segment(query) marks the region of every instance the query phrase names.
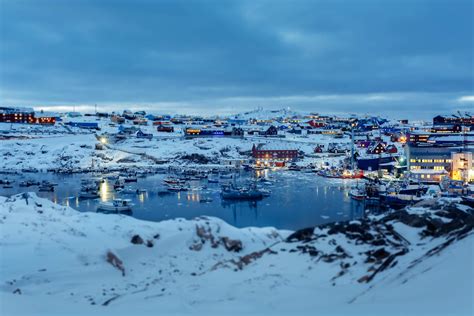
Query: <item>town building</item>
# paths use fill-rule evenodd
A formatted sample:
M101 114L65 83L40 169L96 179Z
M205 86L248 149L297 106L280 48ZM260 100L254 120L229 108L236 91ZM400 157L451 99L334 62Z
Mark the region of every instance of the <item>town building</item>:
M418 179L428 182L435 176L439 181L443 176L451 175L451 177L460 177L459 163L455 162L453 167L453 157L459 158L458 154L463 152L463 147L457 146L447 146L440 144L432 144L429 146L415 146L411 144L406 147L408 163L408 169L412 174L416 175ZM464 151L466 156L471 155L474 149L469 148ZM472 158L471 161L470 169L472 169Z
M470 182L474 181L473 155L473 152L465 151L458 152L451 152L451 178L454 180L461 180L466 182Z
M189 127L184 130L185 137L225 137L223 136L230 137L243 137L244 133L243 129L239 127L234 127L225 129L221 128L205 127Z
M453 116L443 116L439 115L433 118L433 125L459 125L468 126L472 128L470 129L474 128L474 116L467 115L463 116L451 115Z
M50 125L54 125L57 119L58 115L53 113L45 112L34 112L34 110L30 108L22 108L4 107L0 107L0 122L7 123L16 123L33 124Z
M254 144L252 148L252 157L254 158L256 165L272 166L276 166L283 167L287 162L296 160L298 157L298 150L285 144L262 144L256 145Z
M170 133L174 132L174 127L170 125L158 124L157 129L158 132L165 132Z
M34 121L34 110L30 108L20 108L4 107L0 107L0 122L7 123L33 123Z

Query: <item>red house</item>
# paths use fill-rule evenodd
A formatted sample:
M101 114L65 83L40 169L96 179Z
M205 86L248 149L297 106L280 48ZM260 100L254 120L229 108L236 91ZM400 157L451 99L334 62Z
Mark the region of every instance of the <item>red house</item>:
M293 148L287 148L282 145L264 144L260 144L257 146L253 144L252 151L252 156L256 161L257 165L261 164L270 165L281 164L281 162L289 161L297 159L298 155L298 150Z
M326 126L326 123L318 121L312 120L311 120L307 122L311 127L316 128L320 128Z
M398 150L396 146L394 145L389 145L385 148L385 152L388 153L394 154L398 152Z
M368 148L367 153L370 154L378 154L385 153L386 151L386 144L382 142L378 142Z

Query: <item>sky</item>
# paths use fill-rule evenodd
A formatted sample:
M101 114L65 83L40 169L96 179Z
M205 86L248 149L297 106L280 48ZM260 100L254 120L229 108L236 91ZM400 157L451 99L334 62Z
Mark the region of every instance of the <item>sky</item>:
M474 0L333 0L249 1L213 0L209 1L93 0L0 0L0 105L28 106L48 110L72 110L91 111L96 103L100 110L140 109L159 113L225 114L244 111L260 107L271 109L289 107L294 110L327 113L353 113L428 118L437 113L451 113L458 110L474 112Z

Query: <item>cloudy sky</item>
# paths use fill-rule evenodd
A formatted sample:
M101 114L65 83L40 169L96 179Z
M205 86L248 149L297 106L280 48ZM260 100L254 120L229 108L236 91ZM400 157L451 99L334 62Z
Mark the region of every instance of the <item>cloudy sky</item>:
M474 42L474 0L416 0L302 1L220 1L83 0L0 0L0 104L5 105L18 105L49 109L65 109L74 104L78 110L87 110L95 104L104 109L143 108L157 112L230 113L257 107L272 108L290 107L296 110L337 113L380 113L428 117L435 113L474 109Z

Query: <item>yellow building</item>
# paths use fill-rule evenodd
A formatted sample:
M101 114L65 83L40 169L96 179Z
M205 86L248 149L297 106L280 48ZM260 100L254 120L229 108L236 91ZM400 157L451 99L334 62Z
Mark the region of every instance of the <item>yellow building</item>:
M451 157L451 172L453 180L464 180L469 182L474 181L473 156L473 152L452 152Z

